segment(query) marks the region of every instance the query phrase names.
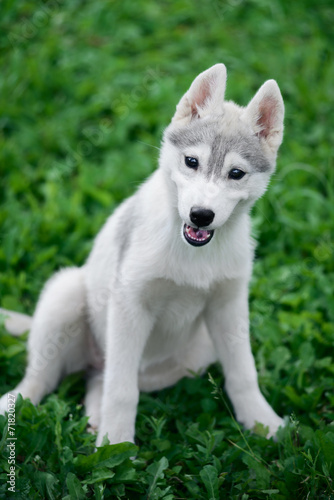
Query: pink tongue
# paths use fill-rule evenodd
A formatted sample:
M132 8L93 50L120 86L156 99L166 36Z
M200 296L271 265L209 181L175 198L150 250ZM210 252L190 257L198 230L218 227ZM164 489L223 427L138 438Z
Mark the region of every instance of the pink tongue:
M190 227L190 229L189 233L192 238L197 239L204 239L208 238L209 234L209 232L205 230L197 229Z

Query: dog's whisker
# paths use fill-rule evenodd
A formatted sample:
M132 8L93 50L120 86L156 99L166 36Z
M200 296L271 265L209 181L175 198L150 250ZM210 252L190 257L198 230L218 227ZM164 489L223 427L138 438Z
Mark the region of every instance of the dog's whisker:
M159 151L160 151L160 148L156 146L150 144L140 140L137 140L136 142L147 146L151 148L153 148Z

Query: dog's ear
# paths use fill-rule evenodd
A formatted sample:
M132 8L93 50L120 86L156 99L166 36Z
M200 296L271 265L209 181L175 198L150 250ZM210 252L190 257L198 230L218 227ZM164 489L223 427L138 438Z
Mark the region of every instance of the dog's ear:
M175 114L172 121L181 125L185 125L192 120L197 119L209 114L218 114L222 108L223 104L226 85L226 68L224 64L217 64L198 75L186 93L182 98L177 106Z
M275 80L267 80L261 87L245 109L245 114L246 120L250 123L253 130L260 139L262 145L267 152L275 156L282 141L283 135L284 103L278 86Z

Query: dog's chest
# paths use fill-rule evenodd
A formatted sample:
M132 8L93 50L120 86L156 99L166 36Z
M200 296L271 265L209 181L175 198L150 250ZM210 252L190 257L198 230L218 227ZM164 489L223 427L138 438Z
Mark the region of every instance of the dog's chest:
M158 323L163 322L169 318L179 319L187 323L192 320L201 312L202 312L207 300L209 292L185 285L179 285L172 281L164 278L160 278L150 281L146 286L143 295L144 305L156 319Z
M162 350L165 356L171 355L175 352L188 341L192 334L196 332L208 299L208 292L187 286L180 286L169 280L163 279L156 279L148 284L143 294L144 306L154 318L154 325L146 348L145 357L154 357L157 355L161 356Z

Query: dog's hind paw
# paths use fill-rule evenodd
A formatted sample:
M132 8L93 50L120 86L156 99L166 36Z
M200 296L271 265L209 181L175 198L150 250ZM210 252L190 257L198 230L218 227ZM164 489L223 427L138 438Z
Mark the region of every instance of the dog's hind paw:
M90 425L89 422L86 429L88 433L95 434L98 432L98 427L94 425Z
M0 399L0 415L5 415L6 411L7 413L9 409L9 403L10 403L14 404L15 400L15 398L11 403L10 399L10 395L11 397L12 393L5 393Z

